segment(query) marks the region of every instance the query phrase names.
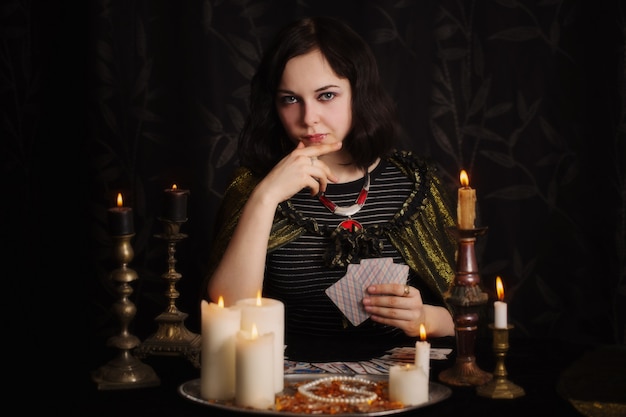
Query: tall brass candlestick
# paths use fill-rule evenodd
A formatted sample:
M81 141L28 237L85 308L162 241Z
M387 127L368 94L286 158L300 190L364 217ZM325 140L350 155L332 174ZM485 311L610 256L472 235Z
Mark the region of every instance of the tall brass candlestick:
M109 338L108 344L119 349L119 355L94 372L91 377L98 385L98 389L105 390L147 387L159 385L160 381L153 369L136 358L131 351L140 344L140 340L129 332L129 326L136 313L136 308L129 298L133 291L130 283L138 278L136 272L128 267L128 263L134 258L134 252L130 241L134 234L117 235L113 236L114 245L113 258L120 263L120 267L114 270L111 275L112 279L119 284L117 288L119 298L113 305L112 311L120 318L121 328L119 335Z
M509 337L508 339L509 330L514 327L511 325L507 325L507 328L497 328L492 324L489 325L493 332L493 348L496 358L496 366L493 374L495 378L484 385L476 387L477 394L488 398L505 399L511 399L526 395L524 389L518 386L507 379L508 374L504 363L505 357L509 347Z
M475 252L475 245L476 237L485 233L488 228L460 229L455 227L449 229L456 236L458 243L458 253L455 279L446 293L446 299L453 309L453 317L455 324L455 330L457 347L456 360L452 368L443 371L438 375L441 381L450 385L463 386L481 385L492 379L493 375L482 370L477 366L474 353L476 336L479 322L479 308L487 302L488 295L481 290L478 269Z
M176 260L175 255L177 243L188 236L180 232L180 226L185 221L173 221L161 218L164 228L164 233L156 236L168 241L168 271L161 276L168 282L168 287L165 293L168 299L168 304L164 312L154 319L158 324L157 331L143 342L136 350L137 355L144 357L150 354L165 356L185 356L195 367L200 368L201 336L188 330L183 322L189 315L177 309L176 302L180 295L176 288L176 284L183 276L175 270Z

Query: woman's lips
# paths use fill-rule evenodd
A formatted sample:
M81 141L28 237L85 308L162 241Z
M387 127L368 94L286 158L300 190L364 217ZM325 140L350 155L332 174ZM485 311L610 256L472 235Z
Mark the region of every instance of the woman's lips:
M303 137L304 140L309 142L313 144L321 143L324 140L326 136L326 134L316 134L312 135L307 135Z

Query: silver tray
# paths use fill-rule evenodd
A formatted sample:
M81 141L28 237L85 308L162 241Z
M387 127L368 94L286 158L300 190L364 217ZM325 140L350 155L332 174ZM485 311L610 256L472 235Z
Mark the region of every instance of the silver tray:
M246 408L229 403L212 401L210 402L200 396L200 379L198 378L181 384L178 389L179 394L192 401L212 408L251 414L274 416L302 416L308 414L271 410L263 410ZM332 414L335 417L347 417L352 416L356 417L371 416L381 416L402 413L421 408L440 402L448 398L451 394L451 389L443 385L433 382L429 382L429 400L422 404L396 409L372 412ZM319 374L293 374L285 375L285 386L298 382L304 382L319 378L337 375L335 374L321 373ZM388 375L359 375L357 376L377 381L388 378ZM283 394L293 394L294 390L286 388ZM325 416L331 414L320 413L315 416Z

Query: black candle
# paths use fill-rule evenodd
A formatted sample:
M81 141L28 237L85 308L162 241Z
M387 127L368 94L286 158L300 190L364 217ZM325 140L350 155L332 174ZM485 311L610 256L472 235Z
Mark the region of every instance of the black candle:
M179 190L175 184L169 189L165 189L163 209L163 218L170 221L177 222L187 221L187 203L189 192L188 190L180 189Z
M134 224L132 208L123 206L122 194L118 192L117 201L117 207L108 208L108 214L109 230L112 235L125 235L134 233Z

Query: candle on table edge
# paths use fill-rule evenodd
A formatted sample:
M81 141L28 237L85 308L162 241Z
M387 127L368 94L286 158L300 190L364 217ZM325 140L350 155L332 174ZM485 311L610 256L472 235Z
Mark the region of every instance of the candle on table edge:
M201 369L200 395L205 399L218 400L229 400L235 397L235 378L236 372L235 355L235 342L237 333L240 329L241 311L224 307L223 297L219 297L218 303L210 303L204 300L201 301Z
M187 221L187 205L189 190L183 189L179 189L176 184L173 184L171 188L164 190L163 215L163 218L175 222Z
M241 330L251 331L252 325L255 324L259 335L272 332L274 335L274 386L276 394L284 389L284 384L284 305L281 301L273 299L261 297L261 291L258 291L256 298L250 298L239 300L234 304L242 310L241 325Z
M251 331L239 330L236 337L236 355L235 402L238 406L259 409L271 409L275 403L274 378L274 333L258 334L256 327L253 323Z
M507 304L503 301L504 297L504 290L501 277L497 275L496 282L496 288L498 299L499 300L494 302L494 327L500 329L505 329L508 327L507 312Z
M424 324L420 324L420 341L416 341L415 346L415 365L422 368L428 379L429 378L430 362L430 351L431 347L430 343L426 339L426 335L425 328Z
M110 234L115 236L120 235L126 235L134 233L134 221L132 208L123 206L123 201L122 194L118 192L117 199L117 206L108 209L108 221Z
M422 368L412 364L404 365L392 365L389 369L389 400L401 402L405 406L418 405L427 402L429 398L429 381L427 376L424 372Z
M469 178L465 170L461 170L460 176L461 188L458 189L457 216L458 225L459 229L474 229L475 215L476 191L469 186Z

